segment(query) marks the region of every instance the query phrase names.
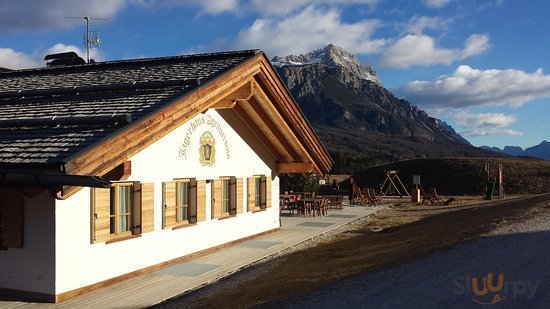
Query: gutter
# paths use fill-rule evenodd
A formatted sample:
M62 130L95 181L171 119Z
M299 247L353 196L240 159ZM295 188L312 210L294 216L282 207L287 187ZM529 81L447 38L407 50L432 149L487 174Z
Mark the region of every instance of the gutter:
M56 173L35 171L0 171L0 185L25 185L33 187L38 187L59 188L65 186L93 187L98 188L110 188L113 183L98 176L94 176L72 175Z

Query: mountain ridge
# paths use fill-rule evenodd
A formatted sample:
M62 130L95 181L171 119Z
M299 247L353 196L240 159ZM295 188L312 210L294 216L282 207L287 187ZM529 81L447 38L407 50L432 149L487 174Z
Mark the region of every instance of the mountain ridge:
M486 145L480 146L480 148L493 151L504 154L514 156L518 156L533 157L548 160L550 160L550 142L543 140L540 144L523 149L522 147L516 146L506 146L502 149L496 147L484 146Z
M295 55L273 58L272 63L283 81L331 154L336 162L336 170L349 171L378 164L413 158L452 156L496 156L495 153L474 147L450 126L441 120L431 117L427 113L403 99L398 98L385 88L379 80L373 67L361 64L355 56L339 47L331 44L323 48L301 55Z

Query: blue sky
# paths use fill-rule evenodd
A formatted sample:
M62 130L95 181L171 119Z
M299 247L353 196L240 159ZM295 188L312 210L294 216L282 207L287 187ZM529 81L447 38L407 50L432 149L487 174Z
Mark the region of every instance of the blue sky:
M86 21L65 17L85 15L106 20L92 20L92 30L99 31L102 45L91 53L96 61L165 56L193 53L257 48L265 51L269 57L304 53L333 43L357 55L362 63L374 66L382 83L391 91L451 125L474 145L530 147L550 138L550 74L550 39L550 2L542 0L278 0L68 0L1 0L0 5L0 67L16 69L45 66L45 54L73 50L85 57L82 41Z

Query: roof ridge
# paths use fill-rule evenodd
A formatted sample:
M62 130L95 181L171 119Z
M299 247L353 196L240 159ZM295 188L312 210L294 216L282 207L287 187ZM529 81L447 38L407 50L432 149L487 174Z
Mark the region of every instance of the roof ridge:
M131 64L135 65L159 62L170 62L180 60L186 60L196 58L215 58L220 57L241 55L246 56L254 56L263 53L263 51L259 49L251 49L247 50L229 51L205 53L183 55L142 58L115 60L77 65L60 66L56 66L33 68L16 70L4 71L5 72L0 71L0 77L23 75L31 73L48 73L61 71L84 70L94 70L99 67L108 66L126 65Z

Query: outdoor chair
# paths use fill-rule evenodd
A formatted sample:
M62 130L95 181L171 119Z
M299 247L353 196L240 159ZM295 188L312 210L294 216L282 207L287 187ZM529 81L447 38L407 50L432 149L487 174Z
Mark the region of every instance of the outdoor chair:
M317 213L319 216L323 216L326 215L326 211L328 200L327 198L322 198L315 203L314 202L313 215L314 217Z
M329 195L331 196L327 196L328 202L328 209L335 209L342 210L342 206L343 198L341 195Z
M435 187L433 187L432 186L431 191L432 198L435 204L440 205L444 205L445 201L444 201L443 197L438 195Z
M422 197L422 204L424 205L428 205L428 203L433 206L434 202L432 195L425 192L426 191L422 188L424 187L420 187L420 189Z
M372 205L378 205L382 203L382 201L381 197L377 195L375 189L373 188L366 188L366 189L368 193L369 199Z

